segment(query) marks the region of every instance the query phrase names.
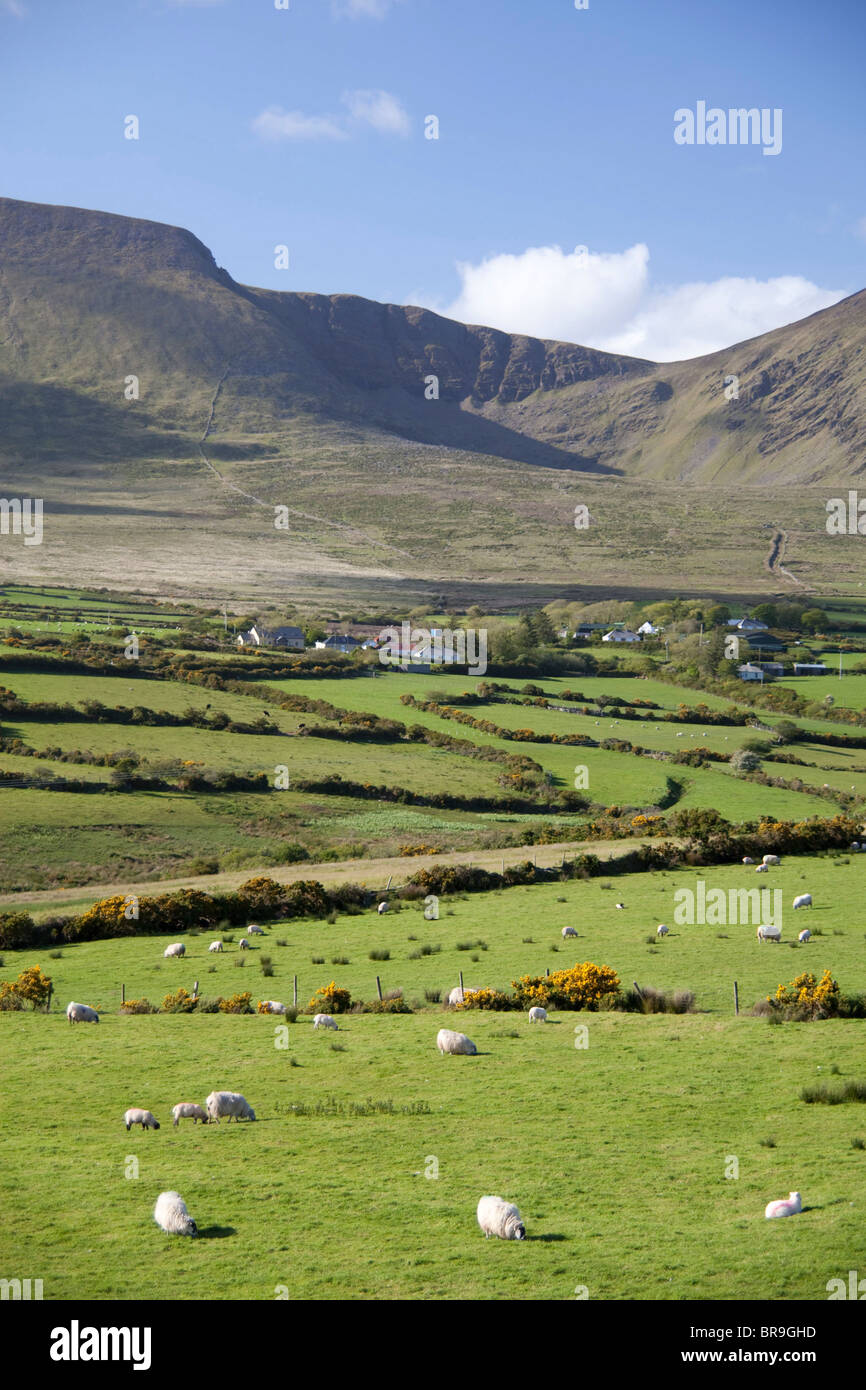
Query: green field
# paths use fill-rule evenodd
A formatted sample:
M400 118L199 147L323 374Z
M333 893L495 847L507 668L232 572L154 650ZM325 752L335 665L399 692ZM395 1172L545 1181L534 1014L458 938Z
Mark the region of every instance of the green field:
M695 871L527 888L441 901L439 921L426 921L416 906L325 923L298 921L269 926L239 970L236 944L215 959L205 952L211 934L188 937L185 961L162 960L166 937L82 944L53 959L44 952L4 952L3 979L37 960L57 985L53 1016L0 1014L4 1051L16 1059L0 1101L4 1137L2 1255L28 1248L28 1269L44 1280L46 1299L178 1297L272 1299L282 1284L291 1298L572 1299L581 1284L593 1299L826 1299L826 1282L863 1263L866 1154L850 1141L866 1135L866 1108L805 1106L797 1094L810 1081L864 1078L863 1022L769 1025L746 1012L754 1001L803 970L831 969L846 992L866 989L861 861L844 855L787 860L764 881L784 894L783 945L758 945L753 926L674 926L673 891L696 883ZM367 999L375 994L375 974L410 1000L425 989L451 987L462 968L467 984L506 984L516 973L568 966L577 958L613 964L623 981L696 991L698 1013L677 1017L554 1013L546 1026L528 1025L525 1014L444 1013L434 1004L411 1016L346 1016L337 1034L315 1033L307 1016L290 1025L285 1050L274 1017L118 1016L119 989L160 1002L163 992L199 978L203 994L251 989L254 997L291 999L292 975L299 974L301 1003L332 977ZM257 1112L255 1125L172 1128L169 1110L178 1100L202 1100L213 1087L243 1091ZM488 1191L518 1202L527 1226L526 1245L483 1241L474 1219L476 1200ZM163 1236L150 1219L156 1195L168 1187L182 1192L204 1239L188 1242ZM434 1036L441 1025L464 1028L479 1046L476 1058L439 1057ZM764 1222L763 1206L794 1187L803 1192L803 1215L787 1222ZM61 1011L70 997L105 1009L100 1025L69 1028ZM130 1104L151 1108L163 1125L158 1133L125 1132L121 1115ZM753 871L734 866L704 871L708 886L754 886ZM813 911L790 914L791 895L808 888L816 899ZM822 933L806 946L789 945L804 922ZM645 941L662 919L672 932L659 946ZM275 976L265 980L256 964L262 952L273 957ZM425 940L442 950L413 962L408 956ZM393 1106L393 1113L351 1113L369 1101ZM581 939L563 943L560 928L576 924ZM457 952L457 941L483 941L488 948ZM389 962L369 961L372 948L390 948ZM738 980L742 1014L733 1017L733 979ZM291 1111L322 1102L325 1113Z

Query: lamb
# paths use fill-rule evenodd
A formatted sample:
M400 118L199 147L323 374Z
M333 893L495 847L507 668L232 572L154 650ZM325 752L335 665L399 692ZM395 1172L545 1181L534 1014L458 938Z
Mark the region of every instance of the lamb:
M787 1199L781 1199L769 1202L765 1210L765 1219L789 1216L802 1212L801 1193L792 1191Z
M657 926L656 933L657 937L662 937L666 936L669 932L669 928L664 924L660 924Z
M227 1116L230 1123L233 1117L237 1123L242 1118L254 1121L256 1117L254 1112L242 1094L225 1091L214 1091L207 1097L206 1102L207 1113L211 1122L219 1124L219 1116Z
M768 873L769 869L766 864L762 864L756 867L755 873Z
M484 1196L479 1200L477 1208L477 1221L486 1238L492 1235L504 1239L525 1240L525 1228L517 1206L506 1202L498 1196Z
M176 1128L180 1118L192 1118L195 1124L200 1120L204 1124L208 1124L208 1115L204 1108L197 1104L191 1103L179 1103L172 1108L173 1124Z
M249 949L249 942L245 937L241 937L239 941L239 949L244 950Z
M222 940L218 940L211 943L208 948L209 953L222 952L223 948Z
M778 855L774 854L764 854L762 861L763 864L767 865L780 866L780 859Z
M804 907L812 907L812 895L807 893L795 897L793 901L793 908L796 909Z
M249 924L247 929L250 934L264 934L263 928L257 924Z
M756 936L757 935L758 942L768 940L780 942L781 936L781 930L778 926L772 925L758 925Z
M380 901L377 907L377 911L378 915L381 915L388 910L388 905L387 901L382 900L384 901Z
M542 1006L534 1006L529 1010L528 1017L529 1021L534 1022L539 1022L544 1023L547 1019L547 1012Z
M70 1002L66 1011L66 1015L70 1023L81 1021L92 1022L99 1023L99 1017L98 1012L88 1006L74 1002Z
M320 1027L336 1030L338 1030L338 1025L331 1015L320 1013L315 1015L313 1023L314 1030Z
M142 1130L149 1129L158 1130L161 1126L150 1111L138 1108L130 1108L124 1113L124 1123L128 1132L133 1124L141 1124Z
M809 929L804 929L799 933L798 940L800 943L804 943L808 942L811 938L811 933Z
M164 952L164 958L181 957L185 956L186 952L185 944L181 943L176 943L168 946Z
M167 1191L159 1195L154 1210L154 1218L157 1223L166 1233L171 1234L195 1236L197 1232L196 1224L190 1216L184 1201L180 1194L174 1191Z
M262 1001L267 1007L262 1011L274 1014L280 1014L284 1015L286 1012L286 1006L284 1003L277 1001Z
M464 1055L477 1055L476 1045L464 1034L453 1030L442 1028L437 1035L437 1046L441 1054Z
M577 929L571 926L563 927L561 934L563 939L570 938L576 938L578 935Z
M754 864L754 859L748 856L742 858L742 863L745 865L750 865Z

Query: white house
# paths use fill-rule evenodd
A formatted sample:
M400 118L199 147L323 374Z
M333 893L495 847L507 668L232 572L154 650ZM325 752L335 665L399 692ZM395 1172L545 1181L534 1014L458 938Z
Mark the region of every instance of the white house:
M738 675L741 680L748 681L757 680L762 681L764 677L764 671L758 666L750 663L746 663L738 666Z
M602 636L602 642L629 643L640 642L641 639L638 634L626 628L615 629Z
M363 645L359 640L350 634L344 633L335 633L322 640L316 640L315 649L335 650L345 654L353 652Z
M653 625L648 619L636 630L640 636L656 636L662 630L657 626Z
M249 631L238 634L237 643L239 647L253 646L262 647L272 647L303 651L305 647L305 641L303 632L299 627L289 626L281 626L274 629L267 629L255 624Z

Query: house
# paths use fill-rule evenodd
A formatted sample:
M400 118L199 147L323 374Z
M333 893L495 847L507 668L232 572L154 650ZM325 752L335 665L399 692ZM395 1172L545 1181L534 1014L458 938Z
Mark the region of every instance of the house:
M794 676L801 675L825 674L828 669L827 665L821 662L813 663L795 663L793 667L793 672Z
M653 625L648 619L636 630L641 637L648 636L653 636L658 635L661 630L658 626Z
M787 644L778 637L768 631L751 633L747 638L749 647L761 652L774 653L780 653L787 650Z
M753 664L757 665L764 671L766 675L773 677L782 677L785 673L785 668L782 662L761 661Z
M602 636L602 642L629 643L640 642L641 639L638 634L626 628L614 629Z
M750 663L746 663L738 666L738 675L741 680L748 681L758 680L763 681L764 677L764 673L760 666Z
M586 622L581 622L572 633L573 640L589 640L595 633L604 632L604 624L594 624Z
M272 629L267 629L257 624L252 627L249 631L238 634L237 643L239 647L252 646L278 648L303 651L305 647L305 641L303 632L299 627L289 626L282 626Z
M333 621L329 621L325 624L326 634L337 636L350 635L355 638L363 649L376 649L381 645L383 628L383 624L353 623L349 622L341 624Z
M317 640L314 648L340 652L346 654L353 652L363 645L357 638L347 633L335 633L322 640Z
M730 619L726 622L728 627L732 627L744 633L766 631L768 630L768 624L764 623L759 620L747 617L736 619Z

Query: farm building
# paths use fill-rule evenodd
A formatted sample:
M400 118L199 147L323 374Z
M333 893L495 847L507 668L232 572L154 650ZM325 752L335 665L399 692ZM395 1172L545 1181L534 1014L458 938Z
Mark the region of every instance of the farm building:
M303 632L299 627L289 626L281 626L271 630L255 624L249 631L239 634L237 638L237 646L242 647L252 646L280 648L303 651L305 647L305 641Z
M350 653L364 645L355 637L347 633L336 633L329 635L326 639L315 641L315 648L320 649Z
M828 669L827 665L821 662L809 663L796 663L795 661L793 668L794 675L816 675L825 674Z
M740 679L745 681L764 680L764 672L760 666L752 663L746 663L739 666L737 673Z
M640 642L641 639L638 634L626 628L614 629L602 636L602 642L627 643Z

